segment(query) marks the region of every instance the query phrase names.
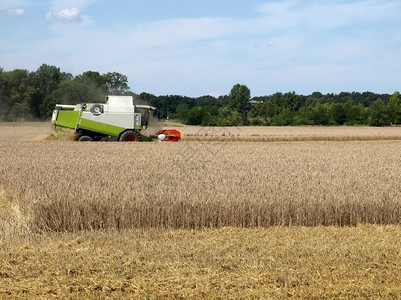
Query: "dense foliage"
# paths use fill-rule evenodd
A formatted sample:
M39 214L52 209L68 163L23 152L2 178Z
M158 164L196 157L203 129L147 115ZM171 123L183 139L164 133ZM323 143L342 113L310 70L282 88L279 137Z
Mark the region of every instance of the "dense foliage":
M276 93L270 96L257 97L251 98L249 89L244 85L237 84L232 89L229 95L221 96L217 98L210 96L204 96L197 98L192 98L181 96L156 96L146 93L139 94L139 98L159 108L159 117L180 119L183 123L190 125L220 126L255 125L267 126L304 125L354 125L387 126L394 124L401 124L401 97L399 91L392 94L377 94L370 92L343 92L339 94L330 94L324 95L318 92L307 96L299 95L294 92Z
M128 81L126 76L116 72L103 74L97 72L89 71L75 77L71 74L63 72L57 67L44 64L34 72L20 69L6 72L0 67L0 121L27 121L41 119L49 119L56 103L69 104L104 101L106 94L121 94L129 92Z
M234 85L229 94L217 98L212 96L204 96L195 98L177 95L156 96L148 93L143 93L136 95L130 91L127 76L116 72L103 73L88 71L76 76L63 72L57 67L44 64L34 72L21 69L6 72L0 67L0 121L26 121L40 119L48 119L56 103L71 104L90 102L102 102L107 94L116 94L133 95L137 101L141 103L145 102L158 108L159 118L163 119L172 118L177 119L188 125L223 126L252 125L274 126L295 125L356 125L387 126L393 124L401 124L401 97L399 92L388 94L377 94L370 92L342 92L338 94L331 93L324 95L319 92L315 92L310 95L299 95L294 92L282 93L278 92L269 96L255 97L251 98L251 92L247 86L238 84Z

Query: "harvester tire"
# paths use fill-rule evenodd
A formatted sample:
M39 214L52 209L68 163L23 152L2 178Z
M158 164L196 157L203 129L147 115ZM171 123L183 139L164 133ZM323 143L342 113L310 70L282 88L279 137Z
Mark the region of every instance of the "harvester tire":
M139 142L141 141L141 137L140 136L136 131L132 130L129 130L122 133L119 139L119 141L128 142Z
M93 140L90 136L84 135L82 137L81 135L78 139L78 141L82 142L93 141Z

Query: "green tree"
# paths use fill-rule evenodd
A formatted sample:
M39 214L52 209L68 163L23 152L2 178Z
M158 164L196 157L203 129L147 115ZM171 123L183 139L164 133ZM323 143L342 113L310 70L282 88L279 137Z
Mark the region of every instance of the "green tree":
M6 83L4 77L4 72L3 68L0 67L0 121L6 121L6 116L8 111L11 106L11 100L6 90Z
M107 90L109 94L118 95L123 94L129 91L131 89L128 85L128 81L127 76L117 72L109 72L103 75L105 79L105 83L107 87Z
M248 113L248 118L253 118L261 116L265 115L264 114L264 108L263 103L259 103L252 104L250 111Z
M38 90L32 86L29 80L29 72L26 70L20 69L16 69L8 72L2 72L1 77L2 92L1 99L2 114L1 119L9 121L24 120L29 120L33 118L33 100Z
M58 101L54 100L54 97L52 97L53 92L57 90L61 82L66 81L72 80L73 76L69 73L60 72L60 68L55 66L51 66L46 64L42 64L32 75L32 80L35 86L38 90L38 95L35 97L37 98L35 102L37 107L39 107L39 115L43 118L49 118L49 113L47 109L44 109L44 107L49 107L55 101L59 103L61 99ZM52 103L45 103L49 101Z
M365 112L365 108L361 105L363 104L359 104L357 105L347 105L345 106L346 112L346 120L345 124L348 125L361 125L365 123L365 117L366 113Z
M216 123L217 126L240 126L244 125L244 121L243 119L237 111L232 110L227 106L219 109L219 112Z
M106 77L98 72L94 71L87 71L80 75L75 77L74 79L77 79L77 77L83 81L90 84L94 85L99 88L102 89L103 92L108 92L106 91L107 87L106 82Z
M315 125L328 125L329 121L329 115L328 110L329 112L329 108L328 104L321 104L319 101L313 108L313 112L312 119Z
M34 74L34 78L35 84L43 98L49 95L55 90L57 89L60 82L66 79L71 79L72 75L70 74L62 73L58 67L45 64L42 64L37 70Z
M158 97L152 94L144 92L143 91L140 95L139 93L138 99L140 103L143 103L154 106L158 108L159 108L158 104Z
M187 123L185 124L192 125L198 125L202 124L203 120L206 115L206 112L204 108L199 106L195 106L189 110L187 114Z
M271 121L271 125L276 126L285 126L293 124L293 122L294 112L293 112L288 109L282 108L280 113L272 117Z
M276 113L277 109L276 107L271 100L268 100L263 103L263 115L269 118L272 118Z
M393 93L387 105L388 112L390 120L391 123L396 124L401 124L401 97L399 92L397 91Z
M300 109L294 117L294 121L293 124L296 125L315 125L313 118L314 116L314 108L311 106L304 106L306 107L301 107Z
M176 118L185 124L188 124L189 112L190 110L188 105L186 104L181 104L177 106L176 113Z
M271 98L271 102L273 103L276 108L277 106L277 113L279 113L283 107L283 94L280 92L276 92L278 93L273 94Z
M294 92L291 92L285 93L282 99L282 107L290 111L297 111L302 105L301 101L301 97L298 95L293 91Z
M344 105L340 103L333 103L330 108L330 120L333 125L343 125L346 120L346 113L344 107Z
M250 89L245 85L235 84L237 85L234 85L230 92L229 98L228 105L230 109L235 111L239 114L242 119L242 122L245 123L247 115L248 103L250 100Z
M380 97L379 99L374 102L369 108L369 115L368 122L369 120L369 125L374 126L387 126L391 124L390 118L388 114L388 111L384 102Z
M77 76L71 81L65 81L60 84L60 88L64 91L63 98L63 103L70 104L84 103L91 102L104 102L107 94L107 88L105 84L105 80L98 76L99 77L88 76L88 72L86 72L81 75ZM100 73L90 71L89 75L90 74L98 74Z
M62 89L59 89L54 91L51 95L47 95L40 104L39 106L39 110L40 114L43 118L47 118L51 117L51 116L56 104L60 103L64 104L68 104L62 102L63 93Z

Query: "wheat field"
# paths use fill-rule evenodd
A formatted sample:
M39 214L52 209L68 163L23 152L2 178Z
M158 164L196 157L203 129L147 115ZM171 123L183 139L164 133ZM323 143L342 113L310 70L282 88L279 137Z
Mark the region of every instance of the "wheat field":
M188 126L178 127L184 140L191 141L201 140L202 141L265 141L269 142L280 141L327 141L380 140L401 140L401 132L400 127L395 126L391 127L357 127L343 126L339 127L311 126L287 126L283 127L269 126L265 127L247 126L225 127L210 127ZM168 124L161 124L164 126L168 126Z
M44 138L42 130L23 131L22 125L11 138L0 129L0 298L70 299L89 298L186 299L190 298L225 299L280 299L289 297L315 299L359 298L401 298L398 282L401 278L400 224L401 216L401 143L394 128L380 129L358 128L354 131L337 132L335 128L293 128L275 129L275 134L287 138L280 141L267 140L261 132L251 134L248 128L242 130L243 141L210 139L210 135L187 132L180 143L82 143ZM25 132L30 132L30 140L23 140ZM223 138L237 135L215 134ZM202 128L210 133L212 129Z
M4 154L0 160L0 176L3 193L17 212L20 227L33 232L52 231L74 231L100 229L154 228L169 229L181 228L192 229L227 226L245 227L294 226L354 226L359 223L376 224L399 224L401 219L401 166L400 161L401 141L343 142L292 142L275 143L253 142L231 143L216 142L144 143L134 144L112 143L38 142L0 142L0 148Z

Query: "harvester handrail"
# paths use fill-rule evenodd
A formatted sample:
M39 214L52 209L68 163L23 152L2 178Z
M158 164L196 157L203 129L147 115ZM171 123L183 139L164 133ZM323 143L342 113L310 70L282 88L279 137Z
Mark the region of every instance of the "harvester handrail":
M55 108L57 109L55 110L74 110L76 107L76 105L70 105L60 104L56 104Z
M83 103L80 107L80 108L76 124L75 129L76 132L82 115L82 111L84 107L84 105Z

